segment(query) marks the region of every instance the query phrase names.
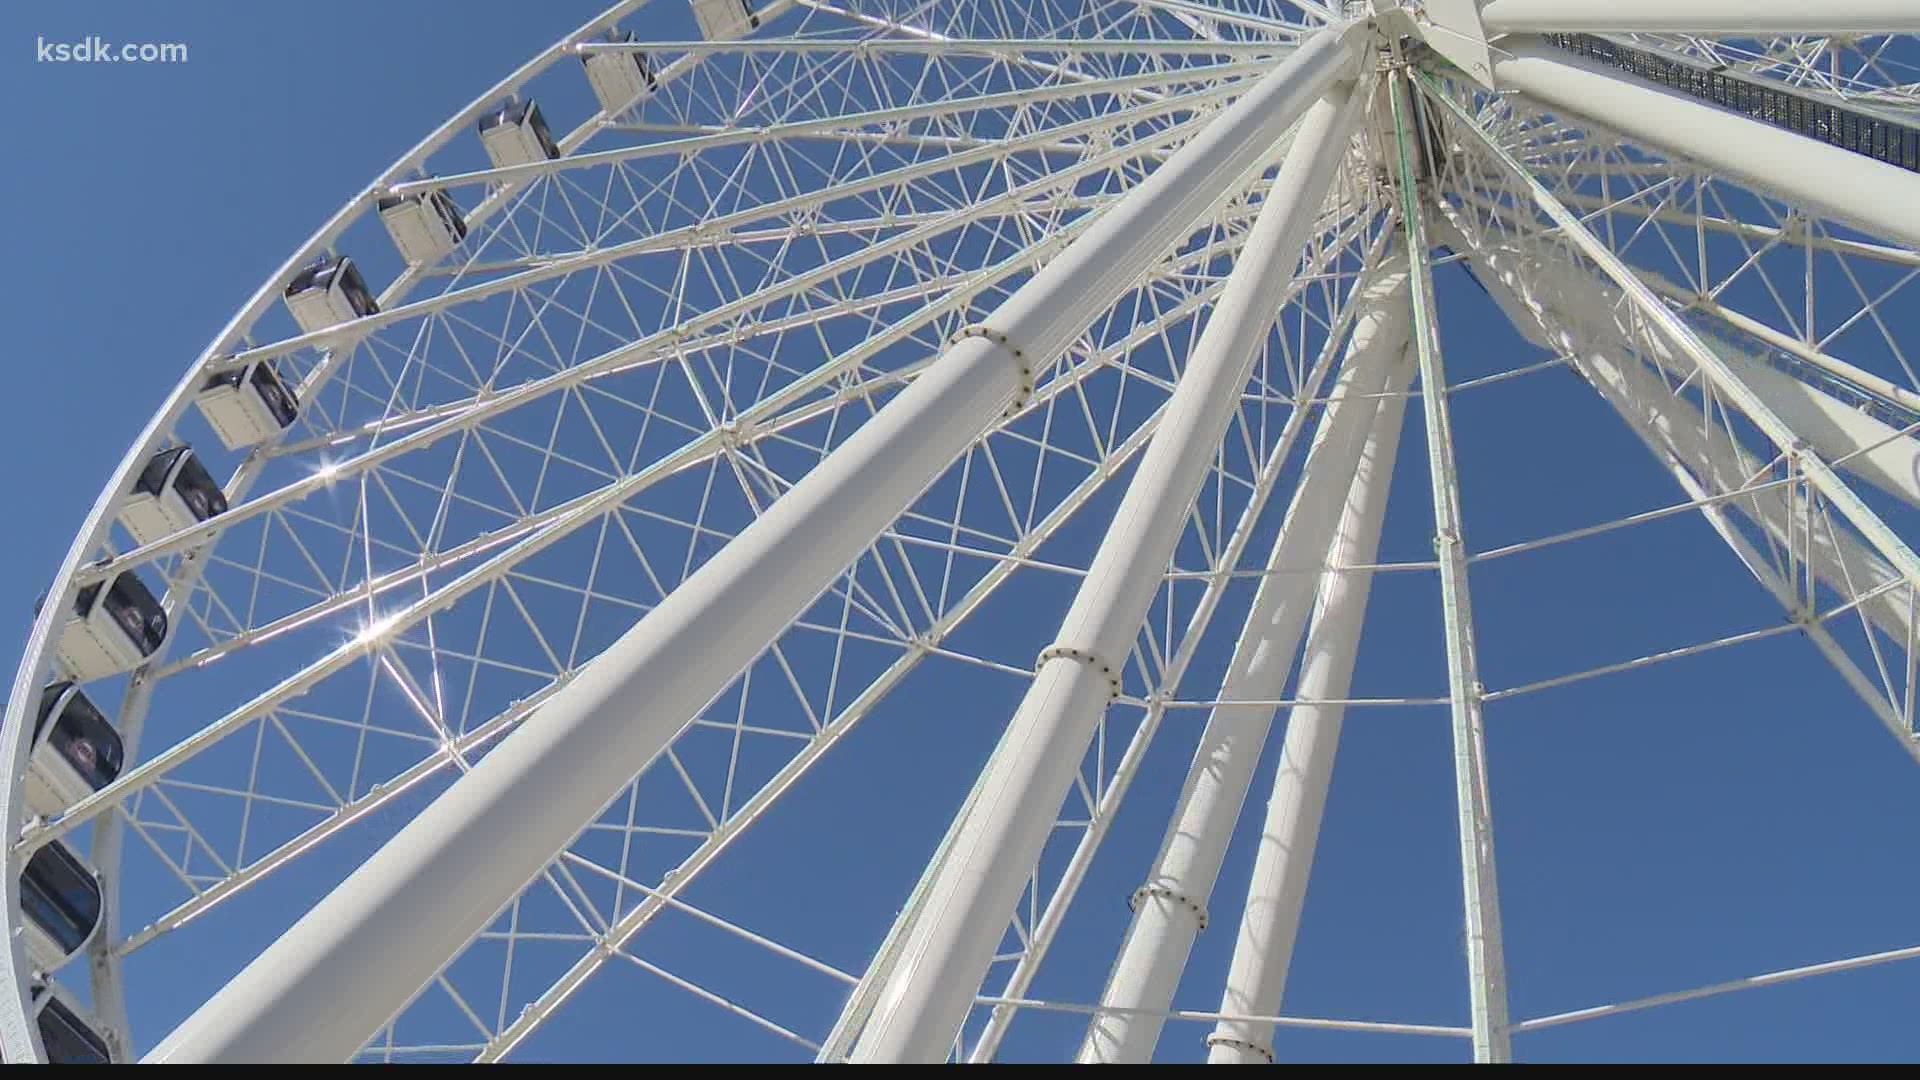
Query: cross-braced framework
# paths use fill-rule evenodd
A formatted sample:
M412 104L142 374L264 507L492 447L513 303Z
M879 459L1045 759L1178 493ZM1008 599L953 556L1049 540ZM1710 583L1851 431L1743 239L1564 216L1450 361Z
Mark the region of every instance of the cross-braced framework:
M1913 986L1920 941L1887 864L1917 803L1915 507L1920 507L1920 9L1887 0L1083 0L624 0L532 59L433 132L298 250L192 366L103 491L38 615L4 721L7 952L0 952L0 1049L9 1059L440 1060L564 1057L1255 1062L1322 1056L1473 1058L1847 1053L1840 1017ZM177 499L148 463L182 445L219 480L220 506ZM369 294L298 288L303 267L347 255ZM86 727L51 683L74 683L119 739ZM113 598L130 573L159 598L151 611ZM64 851L82 870L53 886L39 866ZM1763 1043L1801 1018L1812 1041Z

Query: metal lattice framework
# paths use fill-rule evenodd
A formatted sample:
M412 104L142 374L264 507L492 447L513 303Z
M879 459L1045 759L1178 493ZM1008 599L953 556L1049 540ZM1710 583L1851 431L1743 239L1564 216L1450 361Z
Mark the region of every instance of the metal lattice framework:
M1492 805L1541 782L1494 769L1488 754L1553 711L1700 710L1671 672L1783 672L1833 692L1836 729L1864 710L1920 762L1915 696L1920 331L1920 10L1904 0L1062 0L1028 4L907 0L623 0L478 97L343 208L241 309L139 436L81 529L34 626L4 721L7 951L0 951L0 1054L46 1058L38 1015L51 984L98 1028L114 1058L169 1061L460 1060L597 1055L873 1061L1427 1055L1488 1061L1572 1053L1529 1033L1920 957L1920 932L1843 954L1755 948L1678 986L1617 978L1571 1003L1527 986L1543 885L1501 900ZM1441 822L1444 870L1406 893L1444 932L1378 970L1317 958L1306 884L1345 835L1325 812L1345 719L1399 820ZM32 802L43 684L74 679L120 732L126 766L55 812ZM60 657L78 604L129 572L159 596L172 630L135 665L93 672ZM56 843L84 858L103 884L97 929L59 965L33 953L22 869ZM227 508L134 536L127 499L154 453L184 444L220 476ZM298 397L297 418L228 453L197 406L215 376L268 368ZM281 302L302 266L349 254L378 308L315 326ZM555 125L552 152L504 162L473 131L506 100L536 101ZM1636 638L1573 598L1625 566L1650 587ZM460 235L409 260L382 223L392 206L451 207ZM1582 499L1525 473L1553 445L1608 483ZM1323 1017L1281 1005L1327 972L1348 973ZM1500 481L1473 475L1500 431L1527 435ZM1493 349L1451 320L1456 303L1519 332ZM1378 986L1430 963L1443 999Z

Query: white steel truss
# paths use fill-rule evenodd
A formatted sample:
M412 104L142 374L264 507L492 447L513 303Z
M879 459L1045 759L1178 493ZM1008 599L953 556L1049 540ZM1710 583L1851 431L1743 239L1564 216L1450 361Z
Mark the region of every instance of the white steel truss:
M1920 17L1907 2L1126 0L787 0L734 6L715 0L625 0L543 51L437 128L302 244L196 361L128 453L76 537L30 633L1 731L9 950L0 950L0 1055L44 1059L34 1002L45 980L84 996L118 1060L482 1060L601 1055L884 1061L1195 1058L1250 1063L1373 1051L1378 1038L1481 1061L1569 1055L1590 1023L1866 968L1907 979L1911 935L1862 916L1862 941L1795 953L1777 930L1733 967L1672 959L1671 978L1599 992L1536 974L1542 765L1489 768L1574 702L1700 718L1670 673L1713 670L1728 698L1796 655L1806 684L1833 676L1920 762L1919 448L1920 160ZM1689 523L1770 614L1717 586L1632 639L1585 627L1575 597L1619 552ZM1454 829L1441 887L1369 865L1374 906L1423 903L1458 940L1424 960L1414 920L1376 914L1366 942L1324 908L1356 871L1339 853L1387 818ZM62 808L28 804L42 686L74 675L121 735L125 767ZM76 597L132 573L162 597L167 639L129 673L69 671L54 657ZM57 843L100 870L98 927L68 967L28 952L21 869ZM1644 463L1589 462L1605 478L1571 519L1562 487L1505 475L1582 437L1567 385L1654 456L1654 494L1629 500ZM225 512L136 539L119 515L150 457L185 443L224 479ZM280 435L226 454L192 404L210 377L271 368L299 405ZM301 265L344 253L366 273L379 310L310 331L278 303ZM472 129L509 99L537 99L553 125L552 156L490 165ZM447 251L409 262L379 222L395 197L454 207L464 227ZM1453 768L1445 799L1368 784L1383 759L1413 779L1445 714ZM182 954L221 964L212 996L168 1000ZM1381 1007L1319 1005L1329 971L1374 990ZM1499 788L1508 883L1505 936L1490 807ZM1635 564L1646 582L1677 580L1665 555ZM574 1045L581 1023L632 1044ZM1561 566L1535 597L1511 582ZM1245 807L1271 767L1265 815Z

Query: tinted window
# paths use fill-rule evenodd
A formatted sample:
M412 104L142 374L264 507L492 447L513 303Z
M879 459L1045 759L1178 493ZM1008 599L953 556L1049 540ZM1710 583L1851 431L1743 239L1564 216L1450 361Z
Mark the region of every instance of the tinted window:
M76 950L91 933L99 917L101 898L97 883L65 846L56 841L33 854L21 879L21 907L66 953Z
M229 370L223 371L208 378L202 386L203 392L223 387L232 388L237 388L242 382L245 372L245 368L234 368Z
M119 775L122 765L123 747L119 735L82 695L75 695L47 736L48 745L61 755L94 790L104 787Z
M187 503L197 518L202 520L223 512L229 507L218 484L197 456L188 456L175 479L175 489Z
M167 626L167 619L164 611L144 585L132 572L126 572L115 578L109 590L106 606L109 612L131 638L141 645L143 653L151 653L165 640Z
M161 491L168 473L180 456L188 451L186 447L181 446L159 452L152 457L143 469L134 489L136 493L158 495Z
M279 426L283 428L291 425L297 414L297 407L293 395L280 380L270 362L262 361L254 366L251 381L261 399Z
M105 1042L56 998L47 1002L39 1015L38 1026L49 1063L60 1064L105 1064L110 1061Z

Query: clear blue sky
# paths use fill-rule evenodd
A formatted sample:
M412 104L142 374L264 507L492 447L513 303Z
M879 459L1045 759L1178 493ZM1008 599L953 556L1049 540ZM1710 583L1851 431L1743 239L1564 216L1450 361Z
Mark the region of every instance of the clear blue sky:
M7 262L0 275L10 388L0 399L14 525L0 539L0 612L15 611L14 643L102 482L185 367L288 251L420 136L502 74L603 6L595 0L343 0L325 5L27 0L0 8L0 99L7 102L0 190ZM1911 855L1920 776L1802 639L1787 637L1492 708L1492 766L1515 1017L1535 1015L1920 942L1920 870ZM1463 1023L1451 777L1443 712L1350 718L1287 1009L1290 1013ZM1779 621L1778 612L1698 520L1684 519L1475 571L1486 683L1501 686ZM1556 372L1464 395L1455 406L1471 547L1481 549L1675 501L1673 486L1582 383ZM1521 1054L1541 1058L1915 1058L1920 1030L1911 1020L1920 967L1910 963L1555 1031L1523 1041ZM1355 693L1432 693L1441 684L1432 581L1411 575L1380 583ZM617 1001L584 1003L533 1050L545 1058L714 1052L714 1013L690 1006L652 1042L627 1030ZM1449 362L1459 378L1531 360L1470 283L1448 272L1440 284ZM990 740L974 738L953 758L884 734L849 759L885 776L946 759L966 764L929 779L925 822L943 821ZM37 65L34 41L87 36L188 43L192 59L180 65ZM1427 559L1422 444L1411 412L1384 559ZM1080 903L1090 926L1118 928L1147 851L1104 861ZM874 857L901 861L871 883L889 913L933 834L875 824ZM1287 1034L1283 1055L1453 1054L1459 1045ZM1061 997L1097 995L1107 953L1066 955ZM744 889L808 872L764 845L767 873L736 878ZM1219 971L1232 939L1215 931L1196 950L1195 969ZM1189 1057L1204 1028L1172 1027L1162 1052ZM1127 811L1153 835L1166 805L1143 799ZM1251 852L1241 844L1221 880L1237 891ZM1177 777L1192 731L1160 748ZM1190 983L1179 1004L1208 1009L1212 992ZM1010 1055L1062 1052L1042 1041L1009 1046ZM847 791L878 790L846 765ZM166 988L147 986L134 998L155 1003Z

